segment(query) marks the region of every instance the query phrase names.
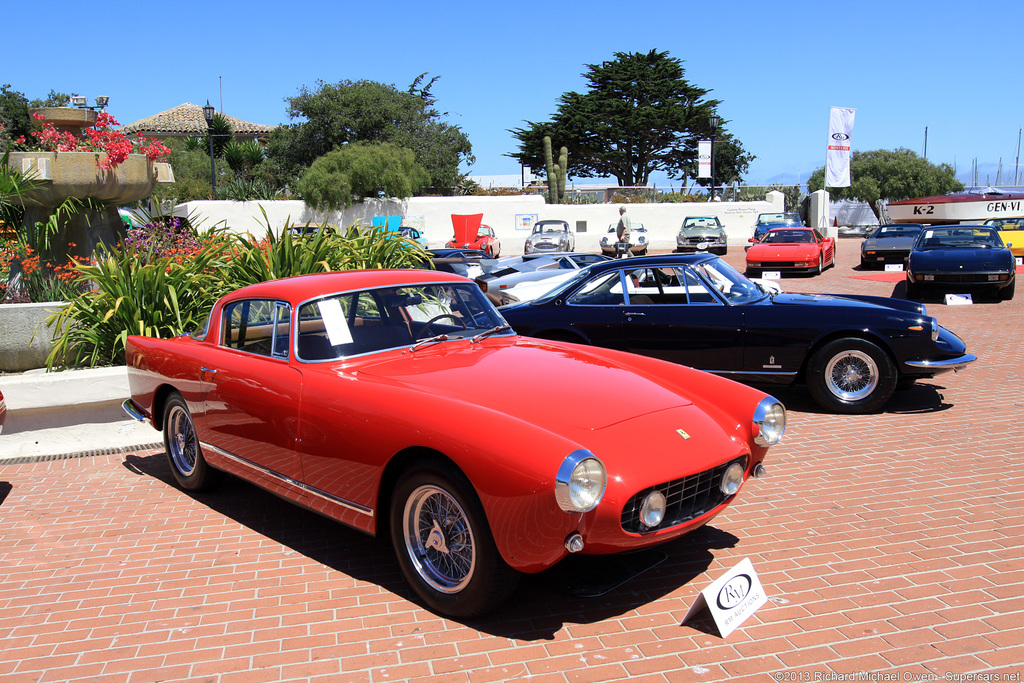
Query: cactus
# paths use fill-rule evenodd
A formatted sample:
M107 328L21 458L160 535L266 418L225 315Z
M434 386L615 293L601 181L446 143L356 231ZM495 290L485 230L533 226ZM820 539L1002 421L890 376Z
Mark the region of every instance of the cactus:
M554 163L550 136L544 136L543 140L546 170L548 182L548 203L553 204L561 203L564 198L566 181L567 159L568 154L566 146L560 148L559 163Z

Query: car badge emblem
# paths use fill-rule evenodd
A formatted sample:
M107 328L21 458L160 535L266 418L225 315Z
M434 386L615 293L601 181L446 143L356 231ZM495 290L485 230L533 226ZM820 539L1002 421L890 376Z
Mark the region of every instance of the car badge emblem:
M689 439L691 437L690 436L687 432L682 429L677 429L676 431L679 435L685 439Z

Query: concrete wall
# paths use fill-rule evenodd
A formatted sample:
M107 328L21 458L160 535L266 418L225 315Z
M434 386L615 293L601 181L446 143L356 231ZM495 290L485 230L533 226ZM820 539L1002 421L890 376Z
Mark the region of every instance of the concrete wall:
M9 372L17 372L46 366L47 357L52 347L52 332L43 322L62 304L56 302L22 304L0 304L0 371Z
M415 197L404 200L367 200L343 212L317 212L296 200L259 202L197 201L179 205L174 213L199 219L203 228L221 224L236 232L264 233L267 222L277 233L290 221L291 225L317 224L324 223L346 226L358 221L368 225L374 216L403 216L403 223L423 229L432 247L439 247L452 237L451 215L482 213L484 223L494 228L501 241L503 255L521 254L533 221L545 219L562 219L578 230L576 251L599 252L599 240L618 219L618 205L608 204L573 205L548 205L540 195L489 197ZM642 223L648 229L653 249L672 249L675 245L675 236L684 218L690 216L717 215L725 227L731 246L745 245L759 213L784 211L784 198L781 192L771 191L765 201L745 202L631 204L626 206L633 223Z

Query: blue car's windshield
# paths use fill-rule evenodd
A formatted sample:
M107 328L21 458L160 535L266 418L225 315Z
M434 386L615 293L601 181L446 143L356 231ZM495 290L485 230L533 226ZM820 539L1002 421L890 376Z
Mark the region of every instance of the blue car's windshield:
M958 226L960 227L936 228L930 228L922 232L915 245L915 249L924 250L955 248L1000 248L1004 245L994 228L974 226Z

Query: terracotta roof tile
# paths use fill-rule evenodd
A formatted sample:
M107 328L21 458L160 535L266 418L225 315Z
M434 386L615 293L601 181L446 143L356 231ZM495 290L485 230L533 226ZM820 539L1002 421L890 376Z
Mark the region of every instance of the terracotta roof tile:
M202 107L188 102L173 108L122 126L120 130L125 133L133 133L140 132L151 135L204 135L207 131L207 124L204 117ZM223 114L231 122L233 134L258 135L267 135L276 127L248 122Z

